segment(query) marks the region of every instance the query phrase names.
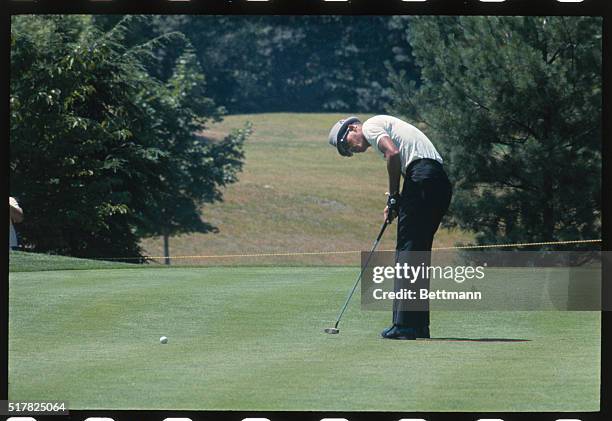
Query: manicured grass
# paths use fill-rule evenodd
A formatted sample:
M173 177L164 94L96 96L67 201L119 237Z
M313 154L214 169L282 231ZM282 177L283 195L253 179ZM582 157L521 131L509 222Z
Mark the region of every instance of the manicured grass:
M326 142L331 125L346 115L323 113L303 114L273 113L229 116L203 134L214 139L220 139L232 129L242 127L247 120L253 123L254 133L245 145L245 165L237 183L229 186L224 191L224 202L202 207L202 217L219 228L219 233L181 235L170 239L171 254L177 256L207 256L235 254L362 250L370 246L379 230L386 198L384 194L388 189L385 161L372 149L348 159L342 157ZM359 264L359 254L329 254L321 255L246 258L236 260L231 264L255 264L336 265ZM452 246L459 242L470 243L473 236L458 230L441 229L435 239L434 246ZM159 237L141 242L150 256L163 256L163 242ZM229 258L217 259L207 258L178 259L173 264L226 264ZM380 249L395 249L395 229L394 224L385 235ZM364 121L371 115L359 115Z
M453 340L386 341L378 338L379 331L387 326L391 315L386 312L362 312L358 296L348 309L339 335L326 335L321 330L331 325L356 275L355 267L257 267L226 268L120 269L10 273L9 398L13 400L68 400L72 409L186 409L412 411L594 411L599 409L600 314L596 312L436 312L432 314L432 335L437 338L490 339L525 339L521 342ZM159 336L169 336L169 344L160 345Z

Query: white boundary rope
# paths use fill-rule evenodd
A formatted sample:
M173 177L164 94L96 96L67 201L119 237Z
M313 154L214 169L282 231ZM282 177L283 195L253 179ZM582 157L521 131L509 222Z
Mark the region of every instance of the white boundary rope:
M361 250L353 250L349 251L329 251L307 252L262 253L238 254L210 255L176 256L151 256L120 258L94 258L94 260L162 260L169 259L173 260L180 259L217 259L247 257L264 257L287 256L331 255L340 254L356 254L361 253ZM578 244L589 243L598 243L603 241L600 239L595 239L591 240L556 241L548 242L518 243L503 244L483 245L454 246L450 247L434 247L431 251L470 249L499 248L520 247L554 245ZM383 251L396 251L394 250L380 250Z

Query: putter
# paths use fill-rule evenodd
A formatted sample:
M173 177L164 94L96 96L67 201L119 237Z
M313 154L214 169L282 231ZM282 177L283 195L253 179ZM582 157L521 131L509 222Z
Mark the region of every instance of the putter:
M389 222L385 221L381 228L380 232L369 255L365 262L357 279L344 304L336 321L334 327L325 328L323 332L330 334L339 334L340 331L338 327L340 321L355 291L369 262L371 257L375 251L378 245Z

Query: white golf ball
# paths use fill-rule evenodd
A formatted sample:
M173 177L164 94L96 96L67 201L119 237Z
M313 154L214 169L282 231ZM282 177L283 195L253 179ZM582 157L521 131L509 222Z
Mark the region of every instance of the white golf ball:
M161 338L160 336L160 343L162 344L166 344L168 342L168 338L166 336L162 336Z

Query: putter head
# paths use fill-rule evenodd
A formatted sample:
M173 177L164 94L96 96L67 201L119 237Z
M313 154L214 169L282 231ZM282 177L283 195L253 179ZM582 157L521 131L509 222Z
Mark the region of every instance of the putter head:
M339 329L337 328L325 328L324 331L325 333L332 334L339 334Z

